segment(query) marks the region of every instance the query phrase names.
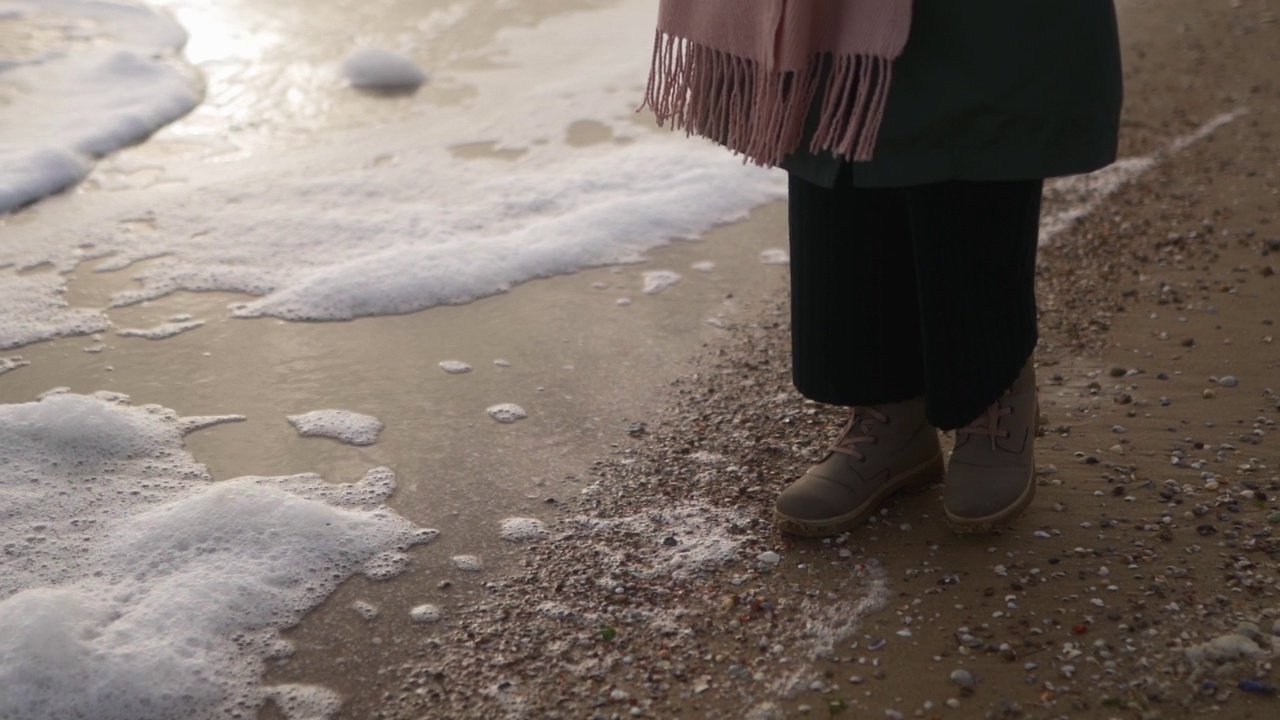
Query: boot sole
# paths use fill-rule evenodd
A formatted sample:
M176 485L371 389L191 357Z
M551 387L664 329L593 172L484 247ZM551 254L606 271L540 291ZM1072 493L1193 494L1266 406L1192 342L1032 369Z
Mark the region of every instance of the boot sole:
M926 490L942 480L945 473L943 456L941 451L931 459L902 473L893 481L887 484L862 505L849 512L836 517L819 520L805 520L788 516L774 509L774 525L783 533L806 537L821 537L840 534L863 524L870 515L874 513L887 498L898 493L917 493Z
M994 527L1008 523L1023 513L1031 503L1035 495L1036 487L1035 477L1033 472L1025 490L1013 504L998 512L984 517L976 518L957 516L944 508L945 519L953 531L958 534L972 534L989 533Z

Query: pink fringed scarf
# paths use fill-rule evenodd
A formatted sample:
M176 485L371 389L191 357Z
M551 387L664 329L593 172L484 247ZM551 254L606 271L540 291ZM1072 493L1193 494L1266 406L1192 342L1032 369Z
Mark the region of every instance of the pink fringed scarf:
M849 160L870 160L886 103L893 59L901 53L910 30L911 0L661 0L653 58L644 104L655 112L660 126L669 121L673 127L714 140L764 166L776 165L800 146L815 93L822 97L819 121L809 147L812 152L827 151Z

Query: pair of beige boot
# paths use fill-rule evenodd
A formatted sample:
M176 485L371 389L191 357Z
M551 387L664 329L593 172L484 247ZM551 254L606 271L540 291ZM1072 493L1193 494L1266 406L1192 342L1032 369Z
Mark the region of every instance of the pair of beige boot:
M985 532L1018 516L1030 503L1035 493L1033 445L1038 414L1034 369L1029 360L1012 386L975 421L956 431L955 449L945 470L937 432L925 419L923 398L872 407L857 407L825 458L779 494L774 517L781 532L807 536L825 536L844 532L863 523L888 496L900 491L922 491L945 477L944 511L947 521L957 532Z

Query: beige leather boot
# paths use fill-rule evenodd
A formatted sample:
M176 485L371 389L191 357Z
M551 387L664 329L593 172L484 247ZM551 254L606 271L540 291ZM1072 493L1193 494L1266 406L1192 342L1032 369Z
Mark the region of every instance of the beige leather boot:
M838 438L821 461L781 492L775 507L775 522L782 532L806 536L826 536L844 532L863 523L890 494L905 489L924 489L938 481L943 473L943 460L936 430L925 421L923 397L906 402L855 408Z
M961 533L988 532L995 526L1011 521L1027 508L1035 494L1034 442L1039 414L1034 369L1029 359L1012 386L981 415L968 425L956 430L956 443L947 468L944 505L946 519L954 530Z

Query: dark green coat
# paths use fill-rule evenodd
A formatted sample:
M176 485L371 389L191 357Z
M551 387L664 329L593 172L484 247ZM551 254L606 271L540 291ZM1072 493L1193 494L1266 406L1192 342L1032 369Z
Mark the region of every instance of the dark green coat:
M915 0L911 31L904 52L895 62L886 111L872 161L852 163L854 184L866 187L894 187L950 180L1006 180L1039 178L1082 173L1103 167L1115 159L1122 90L1119 44L1113 0ZM811 182L830 187L845 163L827 153L797 152L784 161L783 168Z

